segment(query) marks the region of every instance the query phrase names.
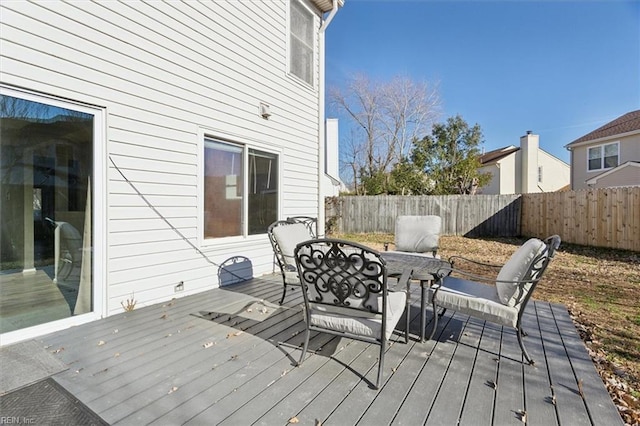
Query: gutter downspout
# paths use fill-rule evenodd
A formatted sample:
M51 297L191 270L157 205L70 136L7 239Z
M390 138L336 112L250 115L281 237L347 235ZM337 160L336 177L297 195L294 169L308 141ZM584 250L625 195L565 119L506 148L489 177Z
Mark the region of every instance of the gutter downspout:
M325 32L330 23L338 11L338 0L333 0L332 8L327 18L323 21L319 31L319 84L318 88L319 94L319 119L318 172L318 210L317 231L319 236L325 236L325 206L323 188L323 184L325 172L325 139L326 135L325 120Z

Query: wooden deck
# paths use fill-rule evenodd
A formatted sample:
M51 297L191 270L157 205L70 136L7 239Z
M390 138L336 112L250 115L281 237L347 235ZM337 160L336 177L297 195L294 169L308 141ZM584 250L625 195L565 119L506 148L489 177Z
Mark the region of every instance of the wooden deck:
M283 306L276 305L281 293L281 279L274 275L114 316L52 334L37 340L70 367L53 378L111 424L198 425L286 425L293 417L302 425L414 425L423 424L446 425L464 424L469 425L534 425L611 425L623 424L573 325L565 307L536 301L526 313L527 347L536 361L535 366L523 365L514 332L448 312L439 324L437 340L421 343L412 338L407 345L396 335L386 354L384 384L378 392L369 387L376 375L377 347L324 334L312 336L311 352L301 367L295 367L303 339L300 291L290 292ZM419 331L419 286L415 286L412 302L412 334Z

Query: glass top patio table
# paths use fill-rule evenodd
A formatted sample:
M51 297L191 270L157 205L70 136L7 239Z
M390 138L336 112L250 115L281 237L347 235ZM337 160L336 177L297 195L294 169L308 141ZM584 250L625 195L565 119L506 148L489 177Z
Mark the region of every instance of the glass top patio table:
M398 276L408 269L412 269L411 279L420 281L421 289L421 306L420 341L424 342L425 338L427 293L429 287L436 278L436 274L442 269L451 267L450 263L444 260L423 255L393 251L394 252L380 252L381 257L385 260L389 276ZM407 299L407 314L409 314L409 299Z

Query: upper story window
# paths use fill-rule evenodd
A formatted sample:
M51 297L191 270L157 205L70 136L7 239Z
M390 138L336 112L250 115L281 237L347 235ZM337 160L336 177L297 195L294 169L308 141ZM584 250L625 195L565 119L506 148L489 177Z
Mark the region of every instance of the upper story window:
M603 145L595 146L588 148L588 171L600 170L615 167L619 164L619 146L618 142Z
M290 0L290 45L289 50L290 60L289 67L291 73L310 85L313 85L314 43L314 15L298 0Z
M542 183L543 179L543 168L542 166L538 166L538 183Z
M204 145L204 239L266 233L268 225L278 219L278 155L254 149L245 145L205 138Z

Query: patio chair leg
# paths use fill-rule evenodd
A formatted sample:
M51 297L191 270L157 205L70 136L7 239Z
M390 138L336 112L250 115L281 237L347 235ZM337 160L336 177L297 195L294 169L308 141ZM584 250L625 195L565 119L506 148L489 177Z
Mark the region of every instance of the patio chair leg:
M282 305L284 301L286 294L286 289L287 289L286 285L284 285L283 290L282 296L280 301L279 304Z
M408 344L409 340L410 319L410 312L408 308L405 313L406 317L405 334L404 338L405 342L405 344Z
M524 335L526 335L520 327L518 327L516 331L517 331L517 335L518 341L519 344L523 354L528 363L528 364L532 365L535 363L528 353L524 345L523 339L522 339Z
M379 389L382 377L384 366L384 356L386 344L386 340L382 339L384 340L381 343L380 350L379 361L377 377L375 388L377 390Z
M300 366L304 360L308 347L310 336L310 331L308 328L306 331L305 339L302 352L300 359L298 363L298 366Z
M437 329L438 319L440 315L437 312L437 307L435 301L435 297L432 303L432 305L434 314L434 318L432 330L428 340L432 340L435 334Z

